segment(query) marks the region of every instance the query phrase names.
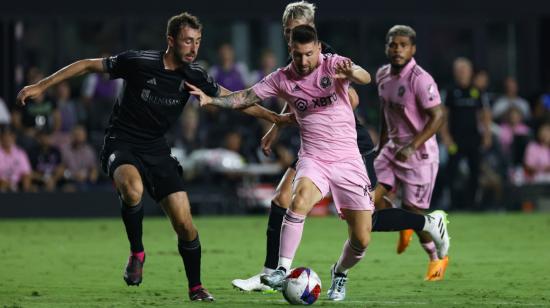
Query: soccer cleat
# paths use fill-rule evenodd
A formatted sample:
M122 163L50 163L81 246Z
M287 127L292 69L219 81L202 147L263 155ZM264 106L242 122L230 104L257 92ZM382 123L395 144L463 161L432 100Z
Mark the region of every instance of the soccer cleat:
M427 215L426 216L430 224L428 232L429 232L436 246L439 259L444 259L445 256L447 256L450 245L450 239L447 228L447 224L450 222L447 219L447 213L441 210L437 210Z
M191 301L213 301L215 300L213 296L208 292L208 290L199 285L200 286L196 287L189 291L189 297Z
M137 256L131 255L129 258L124 274L124 279L128 286L133 286L131 285L139 286L142 281L143 266L145 261L145 254L142 262Z
M331 268L331 285L327 292L329 300L336 301L340 301L344 300L346 295L346 291L347 275L342 273L336 273L335 271L336 263Z
M405 230L400 231L400 235L397 247L397 253L400 254L404 252L408 246L412 238L414 231L415 230L409 229Z
M279 267L279 268L270 274L264 274L260 276L260 279L261 283L276 290L280 290L282 289L283 281L285 280L286 276L286 271L283 267Z
M236 279L232 281L232 285L236 288L242 291L272 291L274 290L270 287L264 284L260 281L260 276L263 274L258 274L246 279Z
M444 276L448 263L448 256L444 257L446 258L440 260L430 261L425 279L425 281L436 281L443 280Z

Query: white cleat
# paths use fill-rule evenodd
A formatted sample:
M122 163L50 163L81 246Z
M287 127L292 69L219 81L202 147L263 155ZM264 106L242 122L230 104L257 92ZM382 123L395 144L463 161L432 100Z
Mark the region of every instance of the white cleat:
M449 234L447 229L447 225L449 222L447 219L447 213L441 210L437 210L427 215L429 220L430 224L429 232L436 246L437 250L438 258L442 259L449 254L448 253L450 246L450 239Z
M236 288L242 291L259 291L257 292L266 291L270 291L274 290L270 287L266 285L261 283L260 278L262 274L261 273L256 275L255 275L247 279L236 279L232 281L232 285Z
M329 300L336 301L340 301L344 300L346 295L346 291L347 275L338 273L335 272L336 263L331 268L331 285L327 292Z

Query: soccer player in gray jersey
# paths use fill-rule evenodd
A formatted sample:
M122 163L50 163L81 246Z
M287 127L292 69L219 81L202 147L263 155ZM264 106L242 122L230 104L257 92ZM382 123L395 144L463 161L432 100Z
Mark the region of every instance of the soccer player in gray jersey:
M190 301L213 301L213 297L203 286L200 278L201 266L201 247L198 233L192 220L189 202L181 175L181 168L176 160L172 158L164 134L180 115L190 95L184 81L195 84L206 93L215 96L232 93L220 87L201 67L194 63L200 46L202 25L196 17L186 12L169 18L166 34L168 48L164 51L140 51L130 50L111 57L80 60L69 65L35 84L24 87L19 93L17 98L19 105L25 105L26 100L38 97L51 87L67 79L91 72L107 73L113 78L122 78L125 82L124 92L114 106L106 133L101 158L102 168L113 180L121 205L121 213L130 245L130 256L124 274L124 279L128 285L139 285L142 281L145 253L142 241L142 227L143 213L142 198L144 187L167 214L178 237L177 247L183 261L188 282ZM275 122L286 118L257 106L253 106L243 112Z

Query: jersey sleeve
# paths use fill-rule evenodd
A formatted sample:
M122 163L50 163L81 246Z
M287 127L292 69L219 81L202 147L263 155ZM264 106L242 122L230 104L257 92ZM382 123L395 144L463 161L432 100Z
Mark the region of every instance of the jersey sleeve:
M260 99L264 100L271 97L277 96L279 94L280 86L279 88L281 76L280 75L282 74L281 70L276 70L278 71L273 72L254 85L253 84L252 89L255 93Z
M218 84L203 68L196 64L190 64L190 71L192 74L191 79L193 79L189 82L193 84L200 89L209 96L216 97L220 95L221 88Z
M428 109L436 106L437 105L441 104L441 99L437 85L433 79L429 74L425 73L417 77L413 85L413 88L415 92L416 99L419 105L424 109Z
M137 53L134 51L126 51L119 54L105 58L103 60L103 65L109 75L111 79L115 79L120 78L126 79L130 75L131 63L137 56Z

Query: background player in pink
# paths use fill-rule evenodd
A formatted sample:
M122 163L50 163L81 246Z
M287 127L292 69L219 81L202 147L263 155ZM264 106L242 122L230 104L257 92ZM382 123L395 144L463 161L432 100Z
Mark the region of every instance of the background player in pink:
M316 203L331 191L338 210L347 221L350 237L345 243L341 256L331 269L332 284L328 292L330 300L343 300L345 296L345 286L347 279L347 271L362 259L370 239L372 212L374 208L368 192L369 180L357 146L355 124L352 108L348 96L349 81L366 85L371 79L367 71L352 63L349 59L336 55L322 55L320 46L315 29L308 25L301 25L294 28L291 33L291 55L293 60L291 64L271 74L251 88L226 96L215 98L208 97L196 87L189 85L192 89L191 93L198 96L202 105L211 104L228 108L242 108L259 102L269 97L278 96L288 102L299 126L302 141L293 192L292 204L285 214L281 235L278 269L271 274L262 277L262 282L274 288L280 287L291 264L301 239L305 217Z
M437 86L432 77L418 65L413 57L416 51L415 39L417 34L410 26L396 25L389 30L386 36L386 54L391 62L378 70L376 78L382 113L381 122L380 152L374 164L379 181L375 191L375 203L377 208L384 208L383 197L398 184L402 186L403 200L403 207L408 210L420 213L428 209L438 168L438 147L435 134L444 122L444 115ZM426 231L416 231L422 246L430 258L426 280L442 280L448 261L448 257L439 258L433 239ZM413 231L401 231L401 236L398 246L398 253L405 251ZM449 237L444 232L443 237Z

